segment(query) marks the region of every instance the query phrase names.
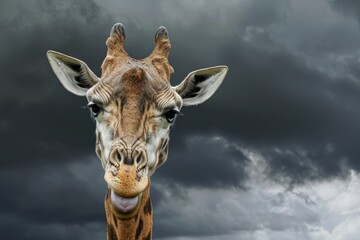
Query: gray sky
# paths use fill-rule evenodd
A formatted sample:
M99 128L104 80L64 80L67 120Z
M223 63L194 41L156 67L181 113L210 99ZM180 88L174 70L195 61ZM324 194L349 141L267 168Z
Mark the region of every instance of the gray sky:
M0 1L0 63L2 75L0 93L0 188L2 193L0 201L0 238L17 240L68 239L105 239L105 221L103 199L106 190L101 165L94 152L94 125L85 106L86 100L68 93L61 85L52 72L45 56L46 51L50 49L62 52L85 61L96 74L100 75L100 66L105 54L105 42L113 23L122 22L126 29L126 48L132 57L144 58L152 51L154 31L161 25L167 26L172 44L169 61L175 70L171 80L174 86L193 70L214 65L228 65L230 69L228 76L216 94L204 104L184 109L171 132L169 160L152 177L152 197L154 209L154 239L172 240L235 239L351 240L360 235L360 91L360 5L358 0L281 0L173 1L157 0L149 2L109 0L21 1Z

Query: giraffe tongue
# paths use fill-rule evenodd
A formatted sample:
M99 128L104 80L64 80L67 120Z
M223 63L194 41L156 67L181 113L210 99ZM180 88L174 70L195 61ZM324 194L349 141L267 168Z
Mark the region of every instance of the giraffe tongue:
M114 192L115 191L111 190L111 201L114 206L120 211L124 213L126 213L130 212L135 209L138 203L138 196L131 198L126 198L122 197Z

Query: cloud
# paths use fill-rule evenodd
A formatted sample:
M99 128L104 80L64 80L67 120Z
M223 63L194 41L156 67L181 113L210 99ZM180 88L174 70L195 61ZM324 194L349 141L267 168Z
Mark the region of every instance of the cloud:
M79 240L92 238L93 239L102 239L106 238L106 229L105 224L101 223L87 223L83 224L73 223L64 224L44 223L40 223L25 221L14 216L14 214L9 215L5 215L1 214L1 219L6 219L6 221L1 221L0 229L4 237L15 239L27 239L36 240L49 239L49 238L58 240L63 239L79 239Z
M242 149L249 160L246 170L246 190L236 191L229 189L209 189L184 186L181 191L172 189L165 181L153 183L153 187L162 193L162 198L155 207L156 219L155 230L161 239L280 239L328 239L335 240L346 239L350 236L355 236L358 232L358 216L360 209L360 194L358 187L360 180L360 175L354 171L346 178L335 178L325 181L312 181L302 185L295 186L290 189L285 185L273 180L267 173L268 163L265 157L255 150L247 149Z
M185 186L217 188L230 187L237 187L241 188L243 180L247 178L244 168L248 160L240 148L236 145L219 136L191 136L186 139L184 139L183 144L172 151L170 149L169 158L166 164L162 166L154 177L156 179L162 179L163 178L175 184L179 184Z
M312 147L313 146L286 146L274 148L257 149L261 152L268 162L268 173L275 179L289 183L296 184L300 184L315 180L322 180L330 179L334 177L342 177L347 176L349 167L347 162L343 155L336 151L330 143L329 145Z
M351 14L355 16L360 20L360 5L358 1L354 0L328 0L331 5L340 12L347 16L349 15L347 14Z
M90 157L85 161L80 162L74 161L55 167L49 165L22 167L17 166L12 168L2 169L1 174L2 187L7 193L1 200L1 213L17 213L22 217L33 222L54 223L66 223L82 221L92 221L103 218L103 198L105 194L106 187L102 178L103 171L98 160Z
M2 116L3 127L1 131L0 143L2 147L2 153L5 158L0 163L3 166L15 166L19 164L23 166L44 165L59 165L70 159L83 160L82 155L87 154L94 153L94 144L95 140L94 127L89 116L88 110L80 107L85 105L86 103L79 101L77 105L70 107L65 106L61 99L55 99L50 102L30 106L20 106L15 103L8 103L2 107L2 111L7 113Z
M12 102L24 104L38 104L51 96L59 96L56 90L60 87L47 62L45 52L50 49L57 49L58 51L71 52L76 56L80 52L84 52L83 56L102 56L101 52L95 52L91 51L90 43L98 41L98 45L100 49L104 44L106 34L98 31L104 26L110 25L110 21L97 5L91 1L68 1L60 3L53 1L42 2L44 1L31 0L24 2L15 1L2 3L1 25L0 32L2 36L0 43L3 49L2 53L1 62L4 69L3 74L3 78L6 82L1 90L1 102ZM101 63L102 62L98 61L96 71L97 73ZM91 60L87 60L90 67L94 62ZM80 46L84 47L82 50Z
M4 193L1 199L0 215L1 231L4 237L16 239L46 239L50 238L55 239L87 239L90 235L97 239L104 238L106 229L103 202L106 186L103 180L103 172L100 162L96 159L92 157L86 157L86 161L78 161L68 162L56 167L51 167L52 165L39 166L17 167L2 169L0 176Z

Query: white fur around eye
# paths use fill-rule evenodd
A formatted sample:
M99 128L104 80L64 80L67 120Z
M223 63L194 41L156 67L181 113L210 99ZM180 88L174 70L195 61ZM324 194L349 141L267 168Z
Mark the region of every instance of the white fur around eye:
M147 152L148 162L149 172L149 176L151 176L154 172L158 163L157 154L157 152L156 152L159 146L162 139L166 137L167 137L168 131L168 127L159 127L157 131L157 133L153 134L153 135L149 140L146 146Z
M97 128L101 135L101 137L104 149L102 150L104 155L106 159L101 159L103 167L107 165L108 157L109 156L112 143L113 139L113 133L112 135L110 130L109 132L109 128L103 124L99 123L97 123Z

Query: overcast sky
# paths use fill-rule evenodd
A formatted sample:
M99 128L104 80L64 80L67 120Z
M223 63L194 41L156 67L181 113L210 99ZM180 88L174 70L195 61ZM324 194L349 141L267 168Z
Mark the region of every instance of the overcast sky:
M125 25L127 37L125 47L133 58L144 58L152 51L154 31L162 24L167 27L172 45L169 61L175 70L171 80L174 86L193 70L214 65L227 65L230 71L222 86L210 100L200 106L184 108L171 133L169 160L152 177L152 196L154 211L154 239L173 240L356 240L360 233L360 0L229 0L223 1L187 0L177 1L155 0L151 1L81 0L47 1L43 0L11 1L0 0L0 63L1 69L0 92L0 239L28 240L105 239L106 231L103 201L106 190L101 165L94 152L95 126L85 105L86 99L69 94L61 85L51 70L45 55L50 48L84 60L97 75L106 52L105 41L113 24L119 21Z

